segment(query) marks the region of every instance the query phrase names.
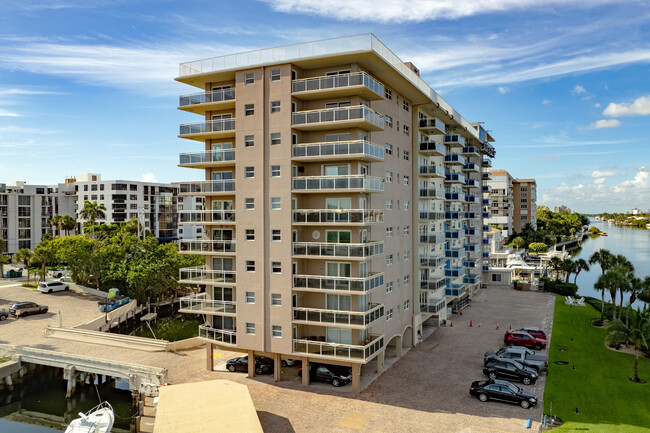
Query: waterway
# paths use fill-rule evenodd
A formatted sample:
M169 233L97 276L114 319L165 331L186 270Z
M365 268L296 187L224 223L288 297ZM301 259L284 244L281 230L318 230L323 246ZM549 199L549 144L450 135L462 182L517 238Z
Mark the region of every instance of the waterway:
M606 232L608 236L589 237L584 240L582 247L572 259L582 258L588 261L594 252L602 248L610 250L614 254L620 254L626 256L635 267L636 276L642 278L650 274L650 230L615 226L614 224L592 219L591 223L602 231ZM596 281L602 272L599 264L594 264L589 271L582 271L577 277L578 295L601 298L601 293L593 289ZM642 307L644 303L638 300L633 304L633 308ZM624 306L629 300L629 295L624 298ZM610 301L609 292L605 296L606 301ZM616 301L620 304L620 295ZM570 281L574 281L572 276Z

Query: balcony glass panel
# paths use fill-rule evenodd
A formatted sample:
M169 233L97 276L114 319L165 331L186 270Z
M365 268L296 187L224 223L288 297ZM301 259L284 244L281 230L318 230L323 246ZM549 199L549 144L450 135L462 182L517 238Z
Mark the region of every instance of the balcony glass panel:
M368 210L360 209L356 210L320 209L312 210L293 210L293 223L298 224L366 224L379 223L383 222L384 213L383 210Z
M207 326L201 325L199 328L199 337L210 340L215 342L233 345L237 344L236 343L236 331L232 330L218 329Z
M230 89L223 89L206 92L192 94L182 95L179 98L179 107L209 103L214 103L235 100L235 88Z
M306 338L293 340L293 353L324 356L343 359L363 361L369 360L373 355L384 347L384 335L378 335L368 334L367 345L362 342L357 345L352 345L311 340Z
M434 176L445 177L445 168L442 166L431 164L429 165L420 165L419 168L419 173L422 175L429 175Z
M317 158L335 156L356 155L367 156L383 160L384 158L384 148L368 141L364 140L353 140L351 141L325 142L294 145L292 148L292 157L296 158L309 157L313 157Z
M207 181L187 182L179 184L179 194L201 194L210 193L233 192L235 191L235 180L214 180L212 181Z
M384 273L378 273L365 278L310 275L293 275L293 289L326 290L350 292L367 292L383 285L384 283Z
M181 153L179 157L179 164L183 165L207 163L214 163L231 161L235 161L235 149L227 149L223 150L218 150L188 153Z
M302 125L341 121L356 120L364 120L382 129L384 125L384 121L383 116L366 106L360 105L360 106L336 108L317 110L297 112L292 113L292 125Z
M384 304L370 304L368 311L363 312L319 309L300 307L293 307L293 321L299 321L312 322L339 325L344 325L366 327L380 318L384 315Z
M179 222L182 223L231 223L235 222L235 210L179 210Z
M363 85L379 95L383 97L384 93L384 86L376 80L364 72L356 72L354 73L308 78L292 81L292 92L297 93L297 92L314 91Z
M232 119L223 119L211 120L204 122L185 123L180 125L179 131L179 135L199 134L203 133L216 132L235 131L235 119L231 118Z
M184 310L184 312L191 312L213 314L225 313L236 314L236 302L216 300L208 300L205 293L195 295L180 297L180 306L179 310Z
M292 188L295 191L318 191L347 190L356 189L368 191L384 191L383 181L379 178L363 175L349 175L347 176L315 176L293 177Z
M179 280L193 284L222 283L236 283L236 271L216 270L209 270L204 267L200 266L199 267L181 268L179 271Z
M298 256L327 257L339 257L362 258L372 257L378 255L383 254L384 246L383 242L379 242L359 243L355 244L325 243L293 242L293 255Z
M183 252L206 253L235 253L236 251L235 244L236 246L235 240L182 240L180 242L180 251Z

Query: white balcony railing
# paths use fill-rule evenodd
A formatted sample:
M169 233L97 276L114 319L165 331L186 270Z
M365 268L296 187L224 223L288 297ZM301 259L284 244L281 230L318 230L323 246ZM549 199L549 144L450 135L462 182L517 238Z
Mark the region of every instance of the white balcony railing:
M220 270L209 270L202 266L197 267L183 268L179 269L179 282L189 284L208 284L231 283L236 283L236 271Z
M224 149L222 150L217 150L188 153L181 153L179 156L179 165L186 165L199 164L214 163L235 161L235 149Z
M292 187L293 191L323 191L327 192L337 190L360 190L372 192L376 191L380 192L384 190L384 185L382 179L375 177L364 175L344 175L340 176L311 176L293 177Z
M292 150L292 158L318 158L340 156L372 157L380 160L384 160L384 148L366 140L352 140L350 141L324 142L314 143L310 143L293 145Z
M187 313L208 314L219 314L223 313L230 314L236 314L236 302L230 301L212 300L206 299L206 294L204 293L182 297L180 299L180 303L179 312Z
M189 240L181 239L179 244L181 252L194 253L236 253L236 240Z
M292 125L294 126L335 122L344 122L354 120L362 120L371 124L380 129L384 128L384 121L383 116L371 109L363 105L357 105L359 106L331 108L307 111L296 112L292 113Z
M296 224L365 224L382 223L384 220L384 210L352 209L310 209L308 210L293 210L293 223Z
M220 343L232 345L236 345L236 331L234 330L218 329L203 325L199 327L199 337L215 342Z
M234 87L229 89L223 89L184 95L179 96L179 107L184 107L194 105L232 101L235 99L235 91Z
M384 335L378 335L368 334L369 343L362 342L358 345L325 342L307 339L293 339L293 352L297 354L306 354L312 356L320 356L341 359L356 360L365 362L369 360L379 351L384 347Z
M179 130L179 135L187 135L209 133L213 133L233 131L235 130L235 121L234 117L229 119L221 119L211 120L204 122L185 123L180 125Z
M365 293L383 285L384 283L384 273L377 273L364 278L356 277L341 277L331 276L309 275L293 275L293 288L298 289L320 291L332 291L353 292Z
M366 327L384 316L384 304L370 304L370 309L364 312L354 311L334 310L300 307L293 307L293 322L308 322L326 324L362 327Z
M183 182L179 184L179 194L197 194L226 193L235 192L235 180L214 180L210 181Z
M182 223L196 224L213 223L235 223L235 210L179 210L179 222Z
M322 257L326 258L330 257L349 258L370 258L384 253L384 242L357 243L325 243L303 242L293 242L293 255L311 257L317 258Z
M364 72L355 72L355 73L315 77L301 79L292 81L292 92L295 93L313 91L318 91L351 87L356 86L362 86L366 87L382 97L384 97L384 86L372 77Z

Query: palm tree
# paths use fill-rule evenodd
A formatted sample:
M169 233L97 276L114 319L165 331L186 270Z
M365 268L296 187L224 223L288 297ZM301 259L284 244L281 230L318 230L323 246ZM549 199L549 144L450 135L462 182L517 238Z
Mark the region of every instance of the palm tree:
M27 272L27 282L29 282L29 263L33 256L33 252L30 250L26 248L21 248L14 256L15 260L19 261L20 262L22 261L24 265Z
M612 301L613 313L613 320L616 320L617 311L616 304L616 294L619 289L621 292L626 291L630 281L629 276L627 271L622 265L616 265L607 271L605 275L609 275L609 287L608 287Z
M80 211L79 215L84 219L90 220L91 224L91 230L94 238L94 228L96 219L105 219L105 211L106 209L104 205L99 204L96 202L85 201L84 208Z
M565 283L568 283L570 275L574 272L575 268L575 265L573 261L569 258L562 260L561 265L560 263L560 268L564 273L565 271Z
M1 236L0 239L0 278L3 278L4 269L4 265L6 262L6 260L4 256L5 242L2 238Z
M553 256L549 261L549 266L550 266L554 269L556 277L556 280L559 279L559 272L561 268L562 264L562 260L561 258L557 256Z
M645 288L645 282L639 278L634 275L630 280L629 288L630 296L626 311L626 322L625 320L626 327L629 323L629 312L633 303L637 300L637 294L643 292ZM646 279L650 279L650 277L646 277Z
M618 319L609 325L607 329L608 333L606 337L607 342L617 344L625 343L634 345L635 352L634 373L633 381L638 383L642 381L638 378L638 363L639 353L642 348L648 348L648 339L650 339L650 318L647 314L643 314L641 311L637 310L637 314L632 316L632 322L628 326Z
M514 238L511 243L515 248L520 249L522 248L526 245L526 241L521 236L517 236L519 237Z
M56 252L52 245L52 243L48 241L44 241L39 244L35 249L33 257L33 260L38 260L41 265L41 277L42 281L45 281L46 269L47 264L53 261L56 257Z
M605 297L605 293L609 288L609 275L605 274L601 274L598 278L594 285L594 289L601 292L601 316L600 323L602 324L604 321L604 311Z
M582 259L578 259L574 261L574 268L573 272L575 272L574 284L577 284L577 278L580 272L584 270L585 271L589 271L590 269L589 265L586 260Z
M50 226L52 226L52 232L53 236L56 234L55 227L59 229L59 236L60 234L60 226L62 218L61 215L57 214L50 218L48 222L49 222Z
M633 280L631 279L634 278L634 270L635 270L634 266L625 256L621 255L616 255L613 261L616 266L620 266L621 268L626 274L629 280ZM623 308L624 296L624 291L629 291L629 281L625 287L620 287L620 306L621 312Z
M597 263L600 265L602 274L604 274L607 269L611 266L612 262L613 256L609 250L605 249L600 249L593 253L589 260L589 264L593 265L593 264Z
M76 230L76 220L69 215L62 216L61 227L66 232L66 236L69 236L71 230L77 231Z

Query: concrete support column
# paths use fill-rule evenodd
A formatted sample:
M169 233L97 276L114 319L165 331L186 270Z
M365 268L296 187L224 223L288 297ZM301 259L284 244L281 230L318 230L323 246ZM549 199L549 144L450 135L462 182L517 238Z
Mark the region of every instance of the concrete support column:
M377 358L377 372L381 374L385 371L385 367L384 363L385 359L385 350L382 350L378 353Z
M282 380L282 372L281 359L281 355L279 354L274 354L274 382L278 382Z
M8 375L4 380L7 387L10 391L12 391L14 387L13 386L13 382L11 376L12 375Z
M64 368L64 378L67 382L66 391L66 398L71 398L74 394L76 390L76 382L78 374L73 366L69 365Z
M255 360L254 351L249 351L248 354L248 377L250 378L254 378L255 376Z
M352 364L352 392L356 394L360 392L360 379L361 365L359 364Z
M214 367L213 347L213 343L207 343L206 346L206 369L209 371L213 371Z
M310 376L309 372L310 370L310 366L309 359L307 358L303 358L302 361L302 384L307 387L310 383Z
M400 335L396 340L395 353L396 351L396 357L399 358L401 357L403 352L402 347L402 338Z

